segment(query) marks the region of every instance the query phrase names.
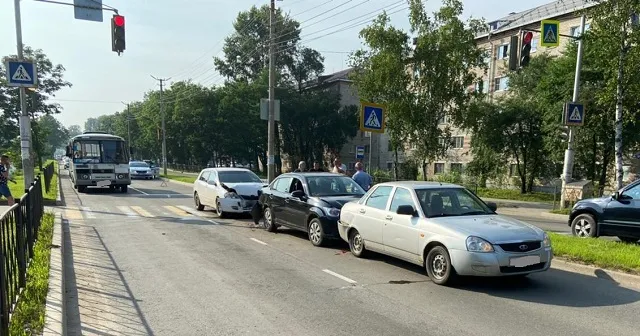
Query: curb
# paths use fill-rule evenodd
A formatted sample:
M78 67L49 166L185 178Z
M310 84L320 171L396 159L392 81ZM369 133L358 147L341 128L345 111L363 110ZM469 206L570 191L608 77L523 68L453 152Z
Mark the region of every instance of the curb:
M50 258L49 287L46 300L45 313L45 323L42 335L66 335L66 311L65 288L64 253L64 240L62 232L62 214L56 214L56 218L54 222L54 228Z
M571 262L559 257L554 256L551 267L552 268L570 272L577 273L605 280L614 282L620 285L630 286L640 288L640 276L638 275L631 274L605 269L598 267Z

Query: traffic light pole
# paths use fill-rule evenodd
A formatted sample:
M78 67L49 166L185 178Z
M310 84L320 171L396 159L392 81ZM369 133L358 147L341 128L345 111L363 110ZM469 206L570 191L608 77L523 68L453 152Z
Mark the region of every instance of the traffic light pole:
M267 153L268 157L267 168L267 172L268 182L271 183L275 177L275 99L275 59L274 61L275 53L274 39L275 9L275 0L270 0L270 14L269 37L269 91L268 96L269 100L268 121L268 144Z
M31 158L31 124L26 103L26 89L20 86L19 91L20 104L21 112L19 120L20 137L21 145L21 158L24 177L24 189L28 190L31 184L34 180L34 169ZM17 51L18 61L24 61L21 22L20 0L14 0L16 31Z
M574 135L573 128L569 126L569 130L567 142L567 149L565 150L563 172L561 179L562 180L561 199L560 207L564 209L566 200L566 185L572 181L572 173L574 162L574 152L573 147ZM583 49L583 41L582 37L585 31L586 17L584 14L581 18L580 31L580 37L578 40L578 45L576 66L572 102L577 103L579 99L580 81L580 74L582 65Z

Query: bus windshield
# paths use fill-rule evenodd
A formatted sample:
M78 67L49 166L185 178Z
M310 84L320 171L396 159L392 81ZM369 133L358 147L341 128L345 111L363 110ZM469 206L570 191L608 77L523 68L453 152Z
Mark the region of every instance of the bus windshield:
M125 143L123 141L111 140L90 140L88 141L76 141L73 145L73 159L74 163L108 163L121 164L128 163L128 159L126 153Z

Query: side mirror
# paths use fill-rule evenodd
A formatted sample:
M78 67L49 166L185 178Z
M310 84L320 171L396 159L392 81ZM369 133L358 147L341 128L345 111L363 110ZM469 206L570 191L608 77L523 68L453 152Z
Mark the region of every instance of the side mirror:
M397 210L396 213L402 215L416 216L416 212L412 205L400 205Z
M209 180L208 183L209 185L216 186L217 185L215 181Z
M70 146L66 146L65 150L66 148L65 156L67 157L71 157L72 155L71 149Z
M619 200L620 196L620 193L621 192L617 191L612 195L612 199L617 200Z
M305 195L304 191L298 190L292 192L292 197L301 199L305 197Z
M493 202L487 202L486 204L490 210L493 210L491 211L496 212L498 207L497 208L497 204Z

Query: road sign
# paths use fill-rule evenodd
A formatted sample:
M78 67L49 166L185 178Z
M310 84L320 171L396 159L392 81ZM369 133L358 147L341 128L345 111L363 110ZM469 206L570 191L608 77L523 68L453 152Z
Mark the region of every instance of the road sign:
M365 154L365 147L363 146L356 146L356 159L363 159Z
M98 22L103 22L102 0L74 0L74 15L75 19L91 21Z
M369 132L380 133L384 133L385 127L385 109L383 106L371 103L363 102L361 103L360 120L360 130Z
M565 125L570 126L583 126L584 122L585 114L584 105L577 103L568 102L565 107L564 116L563 120Z
M262 120L268 120L269 100L270 99L265 98L261 98L260 103L260 116ZM275 121L280 121L280 100L276 99L274 103L275 115Z
M560 22L556 20L541 20L541 35L542 39L541 42L541 46L550 47L555 47L559 46L560 41L559 36L559 28Z
M5 65L5 67L7 70L7 78L8 86L13 87L35 87L37 83L37 75L36 68L35 64L29 61L24 61L8 60Z

